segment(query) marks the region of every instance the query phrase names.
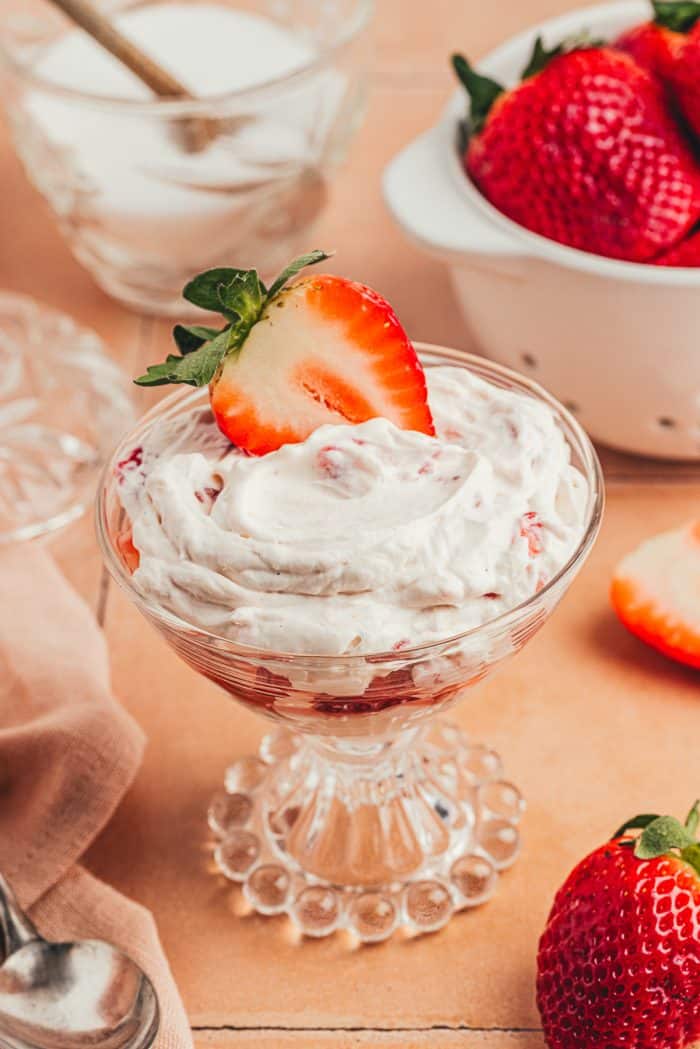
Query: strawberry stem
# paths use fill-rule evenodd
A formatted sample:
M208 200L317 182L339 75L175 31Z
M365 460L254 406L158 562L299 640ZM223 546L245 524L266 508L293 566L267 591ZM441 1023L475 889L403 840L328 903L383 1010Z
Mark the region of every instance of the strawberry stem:
M700 4L694 0L651 0L655 16L654 20L655 24L679 33L688 33L700 19Z
M666 816L660 816L647 826L637 840L635 848L635 855L640 859L650 859L658 857L676 849L681 850L696 844L695 839L676 817Z
M635 817L624 824L612 838L617 839L623 837L633 830L641 830L641 834L634 840L624 841L620 844L633 848L635 856L641 860L649 860L664 856L677 854L700 874L700 843L696 837L700 821L700 798L691 808L684 825L676 817L645 814Z
M505 91L504 87L497 82L476 72L465 57L460 54L454 54L451 59L452 65L457 77L469 96L471 105L470 110L469 129L471 134L477 134L481 131L496 100Z

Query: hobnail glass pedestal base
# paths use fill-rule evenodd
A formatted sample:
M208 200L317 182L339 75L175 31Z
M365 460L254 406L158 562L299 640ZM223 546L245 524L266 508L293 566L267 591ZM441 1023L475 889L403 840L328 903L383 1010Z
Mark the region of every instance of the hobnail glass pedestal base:
M217 867L230 880L240 883L253 910L266 915L287 914L303 934L321 938L343 927L364 943L384 940L401 927L412 933L432 932L444 926L457 911L484 903L495 893L500 874L514 863L520 850L519 823L525 806L521 794L504 776L500 757L488 747L471 742L456 726L439 720L422 729L411 729L394 741L374 742L304 737L279 727L263 739L258 755L242 758L227 770L224 789L212 799L207 818L216 839L214 854Z

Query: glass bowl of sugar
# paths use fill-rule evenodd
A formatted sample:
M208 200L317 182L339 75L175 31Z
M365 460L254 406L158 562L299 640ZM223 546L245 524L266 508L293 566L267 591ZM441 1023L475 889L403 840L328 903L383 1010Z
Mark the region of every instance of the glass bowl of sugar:
M0 27L0 65L3 99L16 146L30 179L48 200L71 250L106 292L135 309L163 315L182 311L181 289L193 271L254 259L264 275L275 272L304 245L325 202L328 179L343 156L363 114L371 43L372 0L166 0L158 2L96 4L118 30L186 87L188 98L160 98L95 40L42 0L9 0Z

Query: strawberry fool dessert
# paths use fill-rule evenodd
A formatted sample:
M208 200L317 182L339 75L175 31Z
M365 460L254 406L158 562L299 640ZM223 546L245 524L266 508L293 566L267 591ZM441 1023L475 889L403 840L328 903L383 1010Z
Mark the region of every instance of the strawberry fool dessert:
M548 404L486 382L463 367L436 366L424 369L390 305L373 290L341 277L306 275L289 285L300 269L328 258L322 251L298 258L267 290L255 271L221 269L202 274L184 289L188 301L224 314L225 328L175 327L180 354L150 368L138 383L209 385L210 405L155 422L117 465L120 499L129 521L118 542L135 587L145 598L191 624L241 644L275 652L336 655L401 651L474 628L517 606L539 591L571 559L584 534L588 493L585 478L572 463L569 445ZM357 692L358 682L336 681L336 690Z
M98 527L116 577L127 589L185 662L250 708L276 722L256 753L234 760L208 810L217 871L242 886L246 900L259 914L286 914L304 934L318 938L345 927L361 943L386 939L401 925L413 932L435 932L460 908L484 904L519 853L523 797L505 775L498 753L466 737L457 726L433 719L505 658L518 652L546 620L590 549L602 508L601 477L585 434L544 393L499 370L450 350L425 347L423 365L390 305L371 288L339 276L299 272L329 257L316 251L297 259L267 288L254 270L216 269L197 276L183 291L187 301L224 317L223 326L175 326L177 350L136 381L144 386L184 383L203 390L163 405L121 446L98 499Z

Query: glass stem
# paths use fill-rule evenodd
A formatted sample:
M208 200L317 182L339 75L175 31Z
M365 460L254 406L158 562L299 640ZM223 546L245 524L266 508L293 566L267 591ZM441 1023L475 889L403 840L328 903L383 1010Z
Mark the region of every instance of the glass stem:
M411 728L392 741L356 741L327 737L308 737L278 775L280 804L268 811L268 824L275 829L279 848L305 872L334 884L387 885L418 872L428 858L447 850L450 843L449 815L457 806L446 797L422 751L420 730Z

